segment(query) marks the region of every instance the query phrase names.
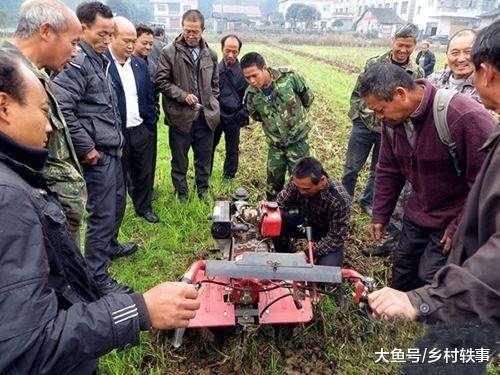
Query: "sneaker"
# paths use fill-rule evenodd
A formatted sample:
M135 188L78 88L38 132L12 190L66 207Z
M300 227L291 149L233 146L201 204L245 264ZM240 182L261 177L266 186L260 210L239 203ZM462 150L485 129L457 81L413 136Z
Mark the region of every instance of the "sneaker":
M399 239L397 235L389 235L384 242L379 245L372 247L363 249L362 254L369 257L374 256L386 256L392 253L397 245Z

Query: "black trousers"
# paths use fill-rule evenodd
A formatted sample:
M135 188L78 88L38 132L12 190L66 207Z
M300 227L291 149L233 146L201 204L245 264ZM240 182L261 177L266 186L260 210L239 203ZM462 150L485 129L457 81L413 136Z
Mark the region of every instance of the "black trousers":
M293 211L283 213L283 222L280 237L273 238L273 244L276 252L295 252L292 246L291 238L305 238L305 233L299 230L298 226L305 223L304 217L300 212ZM331 266L335 266L339 267L342 266L344 253L343 246L339 246L333 251L315 259L315 263L319 265ZM313 227L312 228L312 238L315 243L326 235L326 231Z
M431 283L435 274L440 268L444 266L447 260L447 256L442 253L443 245L440 241L444 233L444 229L436 229L423 227L403 216L403 225L399 242L395 250L394 257L392 281L392 287L402 291L408 291Z
M82 165L88 193L88 197L86 209L88 213L85 244L85 257L97 283L107 280L110 261L110 255L117 251L119 245L117 239L125 208L125 190L121 159L100 151L100 158L95 166Z
M156 149L155 145L156 141L154 133L148 129L145 125L141 125L131 128L127 128L125 132L126 144L124 155L124 177L126 181L128 177L128 188L135 210L138 215L142 215L148 211L151 211L151 200L153 184L154 169L153 169Z
M231 179L235 177L238 168L239 156L239 147L240 125L233 123L226 124L222 123L214 130L214 135L212 159L212 163L211 172L213 169L213 161L216 149L224 132L225 139L225 159L223 169L223 177Z
M188 168L188 152L192 146L194 156L195 180L198 192L203 192L207 190L209 182L211 163L214 132L208 126L204 117L201 115L196 121L195 120L189 133L183 133L173 127L169 127L169 143L172 155L171 166L171 173L173 186L178 194L187 194L188 188L186 177Z

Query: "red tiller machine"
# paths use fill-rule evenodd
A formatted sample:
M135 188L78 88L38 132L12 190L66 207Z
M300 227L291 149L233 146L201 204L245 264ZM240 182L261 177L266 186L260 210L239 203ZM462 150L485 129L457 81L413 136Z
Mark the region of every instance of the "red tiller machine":
M340 284L346 279L355 285L354 300L358 303L364 303L366 296L374 287L373 279L361 275L354 270L314 264L312 234L311 228L306 226L303 229L308 245L307 254L303 252L291 253L277 253L273 251L272 238L278 237L281 232L283 216L276 202L262 202L257 210L247 203L248 195L244 189L240 188L235 192L234 201L216 201L212 218L212 236L218 244L222 254L222 260L200 260L193 263L183 277L181 281L199 286L198 299L201 305L194 318L189 323L189 328L204 328L243 325L306 323L313 318L313 304L317 299L316 283ZM176 329L174 336L174 347L181 346L184 329Z

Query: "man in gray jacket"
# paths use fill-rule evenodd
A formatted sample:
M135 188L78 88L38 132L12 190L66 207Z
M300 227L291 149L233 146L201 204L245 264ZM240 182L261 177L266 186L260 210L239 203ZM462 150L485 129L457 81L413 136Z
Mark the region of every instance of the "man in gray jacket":
M131 254L138 248L135 243L119 244L117 238L125 207L125 194L123 174L120 161L124 139L121 130L121 122L117 104L117 100L108 71L109 61L103 54L109 43L114 30L113 15L109 7L99 2L81 3L77 9L77 16L83 27L82 38L77 55L54 80L55 91L63 114L66 120L76 152L81 161L88 192L88 199L86 208L88 212L85 254L89 266L93 272L102 295L112 291L131 292L130 288L119 284L108 275L108 267L112 258Z
M220 117L218 97L219 93L219 83L216 53L209 48L202 36L204 29L204 16L197 10L189 10L182 16L182 24L183 32L170 44L162 50L159 60L156 78L156 85L163 95L163 107L165 114L165 123L169 125L169 142L172 155L172 180L177 196L181 202L186 202L188 190L186 178L188 166L188 152L191 146L194 153L195 176L198 195L202 199L207 193L210 172L214 129L219 125Z

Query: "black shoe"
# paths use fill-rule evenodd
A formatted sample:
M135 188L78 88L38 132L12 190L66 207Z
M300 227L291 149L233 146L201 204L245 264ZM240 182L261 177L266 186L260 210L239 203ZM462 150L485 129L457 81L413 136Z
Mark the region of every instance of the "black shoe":
M386 256L392 253L397 245L399 237L394 235L389 235L383 243L377 246L372 247L368 248L362 250L362 254L369 257L372 256Z
M370 205L365 204L360 201L358 201L359 206L363 209L362 210L370 216L372 216L372 206Z
M235 177L230 177L224 176L222 182L223 185L226 185L231 184L234 178Z
M117 281L110 277L103 282L98 284L97 286L100 296L104 296L111 293L130 294L134 293L133 289L132 289L126 285L118 283Z
M203 200L204 199L207 197L207 190L205 189L200 189L202 190L198 190L198 198Z
M177 193L177 198L181 204L186 204L188 200L188 198L187 194L183 193Z
M128 256L134 253L138 250L138 244L133 242L129 242L124 244L120 244L118 250L113 253L110 258L112 259L112 260L117 258L122 257Z
M148 211L141 215L144 219L150 223L157 223L159 222L159 218L151 211Z

